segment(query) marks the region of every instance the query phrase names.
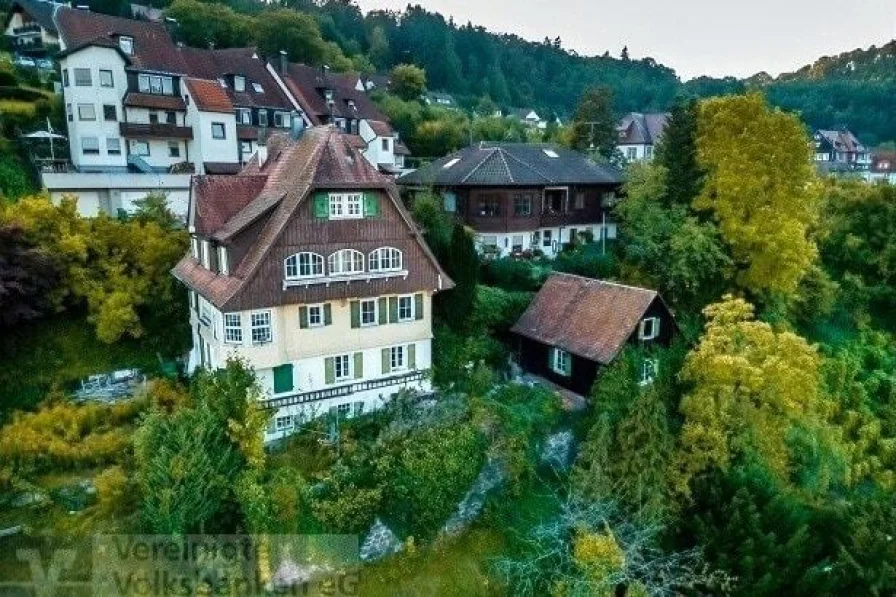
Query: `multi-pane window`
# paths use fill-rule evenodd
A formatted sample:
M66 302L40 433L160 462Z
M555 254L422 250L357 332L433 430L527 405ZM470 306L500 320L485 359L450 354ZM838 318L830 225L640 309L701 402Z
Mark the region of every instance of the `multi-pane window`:
M344 403L338 405L336 409L337 415L339 419L344 419L350 417L351 407L351 403Z
M637 156L637 148L633 147L628 147L630 148L627 148L626 158L630 161L632 161L636 160Z
M309 327L319 327L324 325L323 306L321 305L312 305L308 307L308 323Z
M99 141L98 137L90 136L86 136L81 138L82 146L82 153L86 155L94 155L99 154Z
M173 95L173 81L172 77L154 75L140 74L138 77L138 90L142 93Z
M364 269L364 255L358 251L351 249L342 249L330 255L328 259L328 266L330 275L347 275L363 273Z
M270 311L253 312L250 317L251 321L251 336L253 344L262 344L272 342L271 315Z
M544 247L551 247L552 243L552 230L545 230L543 234L543 239L542 243Z
M91 72L89 68L73 68L74 74L75 86L92 86Z
M495 217L500 215L500 202L499 197L492 195L488 195L480 197L479 202L478 215L485 217Z
M659 335L660 325L660 319L657 317L648 317L641 321L639 331L639 339L644 340L651 340L655 338Z
M412 296L400 296L398 299L398 320L401 322L406 322L414 319L414 302Z
M532 199L530 194L516 194L514 197L514 215L518 217L527 217L531 215L532 211Z
M360 193L335 193L329 195L329 215L331 219L358 218L362 217L363 195Z
M84 121L92 121L96 120L96 115L95 106L92 104L78 104L78 114L79 120Z
M281 128L289 128L291 124L291 120L289 112L278 112L280 111L274 113L274 126Z
M106 138L106 147L108 155L121 155L121 142L119 138Z
M243 340L240 314L236 313L224 313L224 338L226 343L242 343Z
M225 126L223 123L220 123L213 122L211 125L212 139L226 139Z
M99 72L99 81L101 87L114 87L113 74L111 70L105 70L101 69Z
M389 247L382 247L371 252L369 256L369 268L370 272L400 271L402 267L402 254L400 250Z
M406 365L405 354L405 347L403 346L395 346L390 348L390 371L396 371L404 369Z
M324 272L324 266L323 257L319 254L307 252L303 252L288 257L285 261L285 277L287 280L323 276Z
M336 381L342 381L347 379L351 376L350 367L350 360L349 355L341 355L334 357L334 372Z
M236 113L236 119L238 124L251 125L252 123L252 117L251 110L244 108L237 108Z
M362 326L367 326L376 325L378 320L377 313L377 299L368 299L360 301L360 322Z
M258 125L262 127L268 127L268 114L266 110L262 109L258 111Z
M571 374L571 358L569 353L564 350L557 348L552 349L551 369L555 372L561 375L568 376Z

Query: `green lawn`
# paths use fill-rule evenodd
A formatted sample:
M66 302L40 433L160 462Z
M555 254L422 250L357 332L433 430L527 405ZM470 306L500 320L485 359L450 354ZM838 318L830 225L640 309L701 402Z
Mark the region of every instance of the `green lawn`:
M70 316L65 314L23 325L4 333L0 339L0 424L12 410L32 408L55 387L68 388L77 381L91 374L132 367L154 372L159 369L156 344L145 340L127 340L108 345L98 341L95 337L93 328L83 316Z

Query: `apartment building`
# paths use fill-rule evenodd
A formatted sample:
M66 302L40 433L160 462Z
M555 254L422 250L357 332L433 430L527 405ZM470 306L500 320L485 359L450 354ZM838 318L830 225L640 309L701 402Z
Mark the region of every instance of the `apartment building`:
M256 370L264 395L264 405L272 415L264 438L269 441L285 436L308 418L332 412L346 418L378 408L403 389L424 393L431 391L427 372L431 367L432 295L454 285L441 269L400 200L394 182L365 159L348 134L329 124L302 131L298 126L291 134L276 134L236 176L208 175L194 177L189 212L191 251L174 269L174 275L190 289L193 342L189 366L219 367L231 356L243 358Z
M251 48L204 50L184 47L174 43L164 23L125 19L62 6L54 9L53 17L62 50L58 57L67 119L71 164L55 164L42 174L43 183L54 199L68 193L78 196L79 211L85 215L133 211L136 201L151 192L166 193L172 210L186 218L191 174L235 174L257 151L271 131L290 129L294 121L307 125L324 122L299 100L318 92L291 81L289 85ZM387 124L355 143L376 166L385 160L394 171L396 138ZM363 93L351 91L360 98L345 105L347 118L331 120L348 131L374 130L365 124L368 117L385 122ZM343 76L333 76L339 90L344 88ZM381 155L386 143L392 151L387 157ZM285 69L303 70L300 65L286 65ZM363 111L350 109L354 105L363 106ZM393 135L384 141L378 134Z

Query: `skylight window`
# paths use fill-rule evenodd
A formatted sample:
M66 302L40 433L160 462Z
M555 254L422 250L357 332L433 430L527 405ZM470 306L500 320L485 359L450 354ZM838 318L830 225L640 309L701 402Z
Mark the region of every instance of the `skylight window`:
M559 156L554 150L546 148L542 150L545 154L547 156L550 158L558 158Z
M256 82L253 82L252 85L254 92L259 93L264 93L264 89L263 89L262 85Z
M447 169L450 168L455 165L460 161L460 158L453 158L443 165L443 169Z

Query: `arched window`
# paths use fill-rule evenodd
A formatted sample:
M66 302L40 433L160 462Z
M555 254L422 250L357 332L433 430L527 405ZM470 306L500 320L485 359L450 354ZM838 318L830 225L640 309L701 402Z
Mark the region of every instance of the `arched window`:
M324 261L322 256L318 254L309 252L301 252L287 257L284 262L285 272L285 278L288 280L317 277L324 275Z
M369 271L374 272L379 272L400 271L402 268L402 252L396 248L388 247L381 247L371 252L369 256Z
M335 252L329 256L328 261L329 275L350 275L364 272L364 255L358 251L351 249L344 249Z

